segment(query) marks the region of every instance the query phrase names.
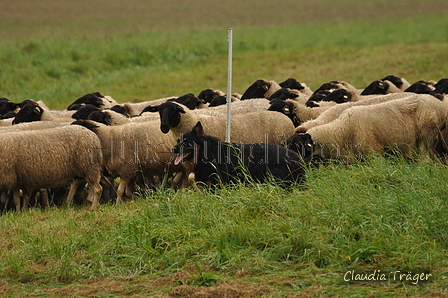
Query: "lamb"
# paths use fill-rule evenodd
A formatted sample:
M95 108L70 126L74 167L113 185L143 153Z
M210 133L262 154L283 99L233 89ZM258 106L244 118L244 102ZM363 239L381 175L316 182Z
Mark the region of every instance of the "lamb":
M393 93L385 95L369 96L358 96L361 97L366 97L366 99L358 100L336 105L324 111L316 118L305 122L300 125L296 128L295 133L302 133L313 127L328 123L332 121L338 117L342 112L351 107L356 106L371 105L402 98L413 96L414 94L406 92L401 92L399 93Z
M151 180L154 175L163 175L168 171L170 173L174 171L172 163L175 157L171 152L171 146L176 143L177 136L171 133L167 134L160 132L159 127L159 122L155 121L138 123L130 123L117 126L109 126L89 120L80 120L73 123L84 126L92 130L98 137L100 141L102 150L105 169L114 177L120 177L120 182L117 191L116 204L120 204L126 189L126 195L132 197L132 182L136 180L139 174L148 179ZM177 170L182 170L178 166ZM149 180L148 184L153 183Z
M21 188L25 194L23 207L27 207L30 191L36 189L46 189L67 186L74 178L84 178L90 186L90 190L87 200L92 203L91 209L98 208L102 188L99 183L101 176L102 160L101 145L97 136L86 128L71 126L65 126L48 129L24 131L14 131L2 133L3 146L0 155L0 162L2 169L0 176L0 188L6 191L12 190L17 212L21 210L19 192ZM24 154L23 148L33 148Z
M444 127L447 115L447 109L444 104L434 97L422 95L412 96L368 106L354 106L344 111L334 120L328 123L311 128L305 133L298 133L286 142L290 145L294 144L299 146L299 153L306 153L312 156L320 155L326 158L340 158L346 162L350 162L356 159L374 152L382 154L392 150L397 150L406 156L414 155L414 150L418 149L422 156L427 154L433 156L440 131ZM308 149L312 147L312 152Z
M288 117L279 113L268 111L262 111L236 115L231 118L231 142L236 143L264 143L280 144L286 139L293 134L294 129L293 125ZM160 130L164 133L171 131L176 135L188 130L192 127L200 120L207 134L213 135L222 140L225 140L226 132L226 117L216 117L194 113L182 105L170 102L167 102L161 105L152 107L152 112L159 112L160 118Z

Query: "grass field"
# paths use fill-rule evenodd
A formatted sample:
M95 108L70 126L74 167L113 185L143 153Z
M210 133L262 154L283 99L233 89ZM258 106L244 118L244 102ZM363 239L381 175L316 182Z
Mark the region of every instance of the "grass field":
M103 204L99 211L91 212L80 206L42 210L35 208L22 213L7 213L0 216L0 297L261 297L446 297L448 290L448 224L447 167L443 164L374 156L367 161L349 166L336 163L308 168L306 188L286 191L272 185L232 186L200 193L190 189L179 191L165 190L141 193L138 199L119 206ZM200 91L207 88L226 90L227 74L227 29L234 28L233 88L241 93L254 81L261 78L279 81L293 77L314 89L330 80L345 80L360 88L389 74L405 77L411 82L419 80L438 80L448 76L448 1L387 1L280 1L157 1L75 1L71 2L19 0L0 4L2 24L0 47L0 95L18 101L31 98L44 101L50 108L61 109L86 93L97 91L110 95L120 102L145 100ZM359 281L363 275L372 277L370 281Z

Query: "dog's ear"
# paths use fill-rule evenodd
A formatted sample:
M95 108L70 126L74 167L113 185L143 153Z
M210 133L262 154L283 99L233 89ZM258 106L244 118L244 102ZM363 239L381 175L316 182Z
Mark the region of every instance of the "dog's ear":
M202 125L200 121L199 120L195 126L194 126L192 130L197 136L201 136L205 135L203 129Z

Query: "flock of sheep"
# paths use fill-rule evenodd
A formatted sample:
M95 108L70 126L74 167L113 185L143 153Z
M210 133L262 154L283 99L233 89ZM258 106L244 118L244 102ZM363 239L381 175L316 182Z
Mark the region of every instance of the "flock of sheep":
M121 202L124 196L132 199L135 187L152 188L169 185L174 188L188 187L194 179L194 163L175 164L176 155L171 151L181 134L201 122L206 134L224 140L226 131L226 95L219 90L205 89L197 95L189 94L137 103L118 103L111 97L98 92L86 94L75 101L65 110L51 110L41 101L26 100L17 104L6 98L0 98L0 131L3 140L0 161L3 170L0 174L0 203L2 211L12 209L19 211L34 202L46 207L56 204L85 200L93 210L102 202ZM419 81L411 84L404 79L391 75L373 82L364 89L358 89L345 81L330 81L313 91L303 83L291 78L280 83L258 79L242 94L232 94L231 119L231 143L263 143L282 144L297 152L307 161L316 155L320 158L335 158L351 162L371 153L399 152L407 156L422 156L439 160L447 153L446 136L448 78L437 81Z

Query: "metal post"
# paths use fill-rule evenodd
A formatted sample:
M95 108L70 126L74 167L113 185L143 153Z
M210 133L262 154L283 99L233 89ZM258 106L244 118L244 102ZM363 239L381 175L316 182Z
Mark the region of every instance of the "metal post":
M226 142L230 142L230 131L231 125L230 127L231 117L231 105L232 83L232 47L233 31L231 27L228 31L228 41L229 45L228 50L228 75L227 90L227 94L226 98L227 102L227 113L226 132Z

